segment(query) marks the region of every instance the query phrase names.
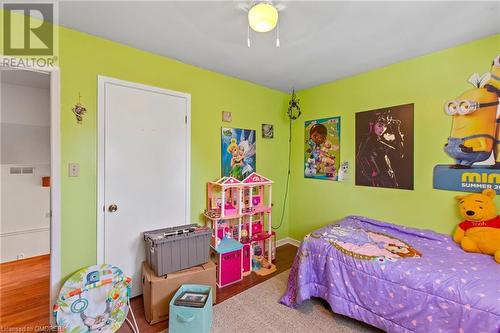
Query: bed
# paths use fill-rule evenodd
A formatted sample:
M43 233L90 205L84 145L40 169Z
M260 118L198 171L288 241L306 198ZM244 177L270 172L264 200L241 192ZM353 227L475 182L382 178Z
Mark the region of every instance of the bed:
M350 216L335 224L329 225L307 235L299 248L291 269L287 289L280 302L285 305L293 307L312 297L318 297L327 301L334 312L354 318L389 332L413 332L500 333L500 266L489 256L464 252L450 237L432 231L415 229L373 220L364 217Z

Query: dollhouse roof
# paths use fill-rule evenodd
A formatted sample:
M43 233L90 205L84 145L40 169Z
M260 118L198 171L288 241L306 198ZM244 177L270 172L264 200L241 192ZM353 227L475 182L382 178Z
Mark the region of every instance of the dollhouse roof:
M225 176L216 181L215 183L222 186L233 185L240 185L241 183L240 181L233 177L229 177Z
M270 180L254 172L247 177L241 182L246 185L253 184L263 185L266 184L270 184L274 183Z
M221 240L219 245L217 247L216 251L220 254L226 253L234 251L239 250L243 247L243 244L231 238L226 238Z

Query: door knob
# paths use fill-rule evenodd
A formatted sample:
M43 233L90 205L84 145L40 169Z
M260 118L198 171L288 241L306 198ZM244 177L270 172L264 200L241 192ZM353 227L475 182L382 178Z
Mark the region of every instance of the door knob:
M116 204L112 204L108 207L108 211L112 213L117 211L118 210L118 206Z

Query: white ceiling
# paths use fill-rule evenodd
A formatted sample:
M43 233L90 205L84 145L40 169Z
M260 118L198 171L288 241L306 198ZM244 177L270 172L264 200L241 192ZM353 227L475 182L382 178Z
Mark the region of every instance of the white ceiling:
M284 91L306 88L470 41L500 32L500 2L385 2L381 1L361 2L326 2L296 1L282 2L286 8L280 14L281 48L275 48L275 31L265 34L252 34L252 47L247 49L246 42L247 24L245 12L238 8L242 4L235 1L203 2L179 1L175 2L125 1L72 1L59 3L59 20L62 25L208 69Z

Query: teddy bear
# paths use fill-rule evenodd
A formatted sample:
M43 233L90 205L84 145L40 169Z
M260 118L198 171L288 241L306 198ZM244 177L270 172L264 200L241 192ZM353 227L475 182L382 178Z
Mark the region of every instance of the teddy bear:
M496 262L500 264L500 218L496 212L496 208L493 199L497 193L492 189L486 189L481 193L476 193L463 196L458 196L457 199L459 201L460 213L465 220L458 225L453 236L454 241L460 244L465 251L493 255Z

